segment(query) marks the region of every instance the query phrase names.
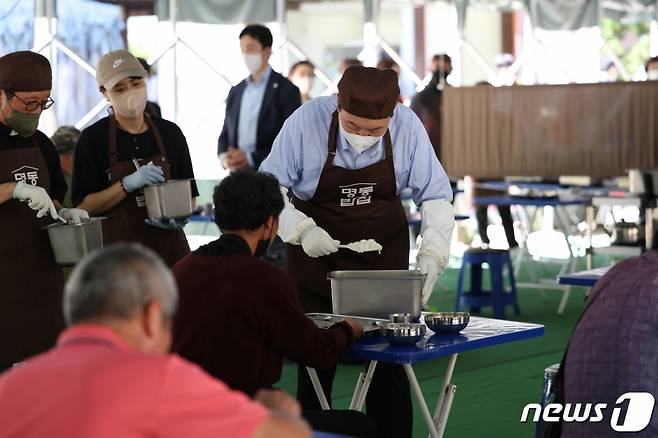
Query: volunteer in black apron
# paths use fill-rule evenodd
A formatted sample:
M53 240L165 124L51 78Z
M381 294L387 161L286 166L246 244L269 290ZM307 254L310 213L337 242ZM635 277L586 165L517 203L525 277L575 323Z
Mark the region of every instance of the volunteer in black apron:
M259 169L276 175L286 196L290 188L294 196L281 213L279 235L288 245L288 271L298 282L300 299L307 312L332 312L330 285L326 278L329 271L363 269L408 269L409 249L408 225L399 195L401 189L411 188L414 200L421 208L423 241L417 258L419 270L427 275L423 289L423 303L427 302L439 273L446 268L454 219L451 203L452 193L448 179L433 150L424 128L414 113L404 106L396 105L399 90L396 72L364 67L350 67L344 74L338 86L338 95L314 99L297 110L287 121L275 142L271 154ZM377 422L380 436L400 438L411 437L413 415L408 381L401 366L378 363L366 400L366 412ZM304 369L300 366L298 378L298 396L305 409L319 409L316 395ZM362 239L374 239L384 247L381 252L358 253L337 248L338 243L356 242ZM325 394L330 396L335 367L318 372Z
M0 285L0 331L3 337L0 343L0 372L18 362L51 348L64 324L62 312L62 300L63 280L61 270L56 264L47 233L41 228L51 223L60 216L68 221L77 222L89 216L84 210L60 208L67 187L55 147L45 134L36 129L42 112L54 103L50 97L52 78L50 63L41 55L27 51L11 53L0 58Z
M156 251L170 267L190 252L183 228L184 224L171 220L164 221L148 219L142 189L147 186L173 179L194 179L188 147L184 136L176 124L160 118L152 118L144 112L147 100L145 78L146 72L136 58L124 49L107 53L98 63L96 77L101 92L110 103L113 110L111 114L83 130L75 151L72 187L72 202L94 214L108 216L103 225L103 237L106 244L120 241L139 242ZM192 197L198 196L196 185L192 181Z

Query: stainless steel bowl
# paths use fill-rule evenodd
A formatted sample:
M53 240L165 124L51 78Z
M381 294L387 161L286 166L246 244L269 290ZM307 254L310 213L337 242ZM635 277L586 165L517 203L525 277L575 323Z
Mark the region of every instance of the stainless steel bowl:
M426 330L426 325L419 323L404 323L384 322L379 324L380 334L386 338L388 342L394 345L411 345L415 344L425 336Z
M465 312L438 312L436 313L431 313L425 314L425 323L430 330L437 334L453 334L458 333L464 329L468 324L470 320L470 314Z
M420 318L413 314L409 313L394 313L389 315L389 318L390 322L399 323L418 323L420 320Z

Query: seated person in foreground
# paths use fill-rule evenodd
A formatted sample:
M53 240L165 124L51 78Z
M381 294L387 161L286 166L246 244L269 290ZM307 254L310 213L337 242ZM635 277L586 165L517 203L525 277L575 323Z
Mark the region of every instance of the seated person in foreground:
M219 239L200 248L177 263L173 269L180 291L180 307L174 323L173 351L199 365L210 374L233 388L251 395L263 388L271 388L280 380L284 357L307 366L321 369L336 363L347 348L363 334L361 326L349 318L326 330L321 330L306 316L298 297L295 282L284 273L259 259L267 250L277 233L279 216L285 204L276 178L268 174L242 170L225 177L214 191L215 221L223 233ZM357 436L372 436L373 423L361 413L327 411L302 413L314 429Z
M614 409L619 408L622 413L617 423L623 423L629 419L632 408L642 408L631 402L616 403L618 398L627 392L647 392L655 397L658 392L658 251L651 250L638 257L623 261L614 266L594 287L588 300L588 307L572 334L563 368L564 376L564 394L566 403L607 403L607 408L603 411L604 419L599 422L575 422L562 424L562 437L609 437L622 435L612 429L611 420ZM646 428L633 436L658 437L658 416L655 412Z
M169 270L155 253L139 245L117 244L89 255L77 265L66 286L64 301L64 315L69 327L60 336L56 346L52 350L28 360L0 377L0 437L88 437L101 438L132 437L286 437L311 437L311 432L299 416L299 407L292 398L287 399L271 391L259 393L260 404L207 375L199 367L167 353L171 342L171 322L176 308L177 294L175 282Z

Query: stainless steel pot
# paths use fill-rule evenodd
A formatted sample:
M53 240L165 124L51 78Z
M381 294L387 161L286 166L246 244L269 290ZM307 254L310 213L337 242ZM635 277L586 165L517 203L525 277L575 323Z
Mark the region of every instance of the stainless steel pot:
M86 255L92 251L103 247L102 228L102 220L107 219L103 217L92 217L94 218L84 219L81 224L67 224L53 223L43 228L47 230L57 264L66 266L75 264Z
M144 188L144 194L148 216L152 219L167 218L186 218L190 216L193 210L192 206L191 179L185 179L183 180L173 180L160 184L148 186Z
M628 223L623 221L615 224L612 234L612 243L616 245L635 245L639 244L641 239L639 226L634 223Z

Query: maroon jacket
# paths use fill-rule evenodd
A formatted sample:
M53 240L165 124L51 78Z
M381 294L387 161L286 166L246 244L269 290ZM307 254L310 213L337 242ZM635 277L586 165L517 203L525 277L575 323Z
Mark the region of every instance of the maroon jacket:
M567 403L607 403L603 421L563 423L561 438L598 437L617 437L625 434L615 432L610 425L614 408L620 408L622 413L627 411L623 404L616 405L616 399L628 392L650 392L655 398L658 393L658 251L651 250L638 257L623 261L614 266L594 287L589 298L591 303L571 335L564 370L564 395ZM655 410L648 426L640 433L626 434L635 437L658 437L658 415Z
M199 365L207 372L233 388L252 395L259 389L272 387L280 379L284 357L301 364L321 369L334 364L353 341L353 335L348 323L340 323L327 330L320 330L305 316L303 308L298 299L296 285L290 277L252 255L247 243L235 234L224 234L218 240L200 248L177 263L173 269L179 288L179 307L174 323L173 351Z

